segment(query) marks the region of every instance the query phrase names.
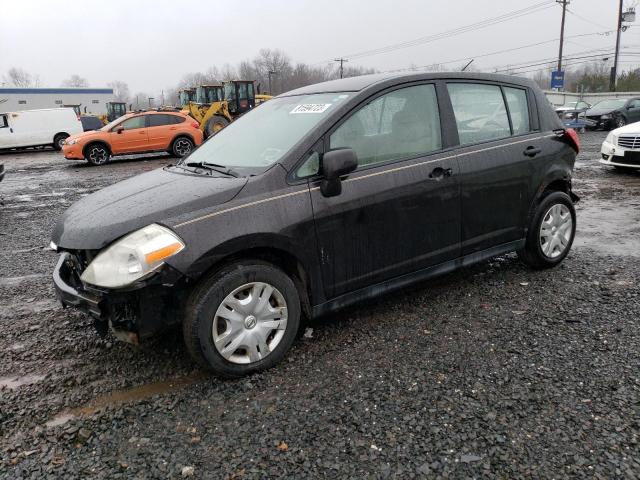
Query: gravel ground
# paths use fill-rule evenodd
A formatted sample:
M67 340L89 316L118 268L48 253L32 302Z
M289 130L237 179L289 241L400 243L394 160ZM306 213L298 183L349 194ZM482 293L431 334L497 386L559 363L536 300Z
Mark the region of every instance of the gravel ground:
M169 156L126 159L97 169L64 160L59 153L43 151L0 155L9 173L0 186L0 215L0 478L305 478L640 478L640 174L615 172L596 165L604 132L583 134L583 148L575 173L575 190L582 198L578 211L578 232L573 251L558 269L533 273L509 254L311 324L282 364L267 372L237 381L221 381L196 370L176 331L138 348L96 335L88 318L56 304L50 278L56 255L46 249L54 221L73 201L103 186L170 162Z

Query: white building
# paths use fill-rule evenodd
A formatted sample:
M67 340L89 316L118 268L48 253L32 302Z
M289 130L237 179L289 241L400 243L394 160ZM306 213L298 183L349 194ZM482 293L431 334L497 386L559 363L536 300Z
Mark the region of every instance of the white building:
M79 105L81 113L96 114L106 114L106 102L114 101L113 89L109 88L0 88L0 113L5 112L50 108L65 106Z

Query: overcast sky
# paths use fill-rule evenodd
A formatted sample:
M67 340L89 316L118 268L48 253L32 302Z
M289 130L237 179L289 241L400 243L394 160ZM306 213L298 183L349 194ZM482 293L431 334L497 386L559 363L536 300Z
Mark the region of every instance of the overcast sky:
M205 71L209 67L253 58L261 47L283 49L295 62L318 63L342 56L347 56L444 32L541 3L544 0L458 0L454 1L430 0L273 0L269 1L163 0L114 0L106 1L66 0L2 0L0 11L0 76L14 65L40 76L42 86L59 86L64 79L75 73L88 79L91 86L101 87L114 80L124 80L132 91L156 92L175 85L185 72ZM373 67L382 71L444 62L556 39L559 35L561 7L549 0L550 7L485 28L380 54L351 58L350 64ZM566 22L565 56L588 55L601 48L614 50L615 35L574 36L616 29L617 0L571 0ZM558 42L554 41L543 45L476 59L473 65L482 70L512 64L531 63L557 56ZM622 34L622 51L640 53L640 15L638 25ZM640 56L624 56L622 68L629 68ZM459 61L445 66L456 70L465 62ZM625 6L633 6L638 1L626 1Z

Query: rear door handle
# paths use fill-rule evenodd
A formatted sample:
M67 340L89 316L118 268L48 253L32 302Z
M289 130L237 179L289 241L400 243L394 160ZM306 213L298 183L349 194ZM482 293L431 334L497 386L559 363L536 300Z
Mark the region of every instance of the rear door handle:
M453 170L450 168L445 169L441 167L435 167L429 175L430 180L431 179L440 180L445 177L449 177L453 175Z
M538 154L541 153L542 149L537 147L529 146L524 150L523 154L530 157L533 157Z

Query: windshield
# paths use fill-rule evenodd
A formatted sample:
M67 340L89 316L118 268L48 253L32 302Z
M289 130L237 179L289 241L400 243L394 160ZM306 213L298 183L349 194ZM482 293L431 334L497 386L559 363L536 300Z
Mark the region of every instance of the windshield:
M626 99L613 99L609 100L604 100L595 104L590 108L599 110L604 109L612 109L610 110L617 109L623 107L626 102Z
M205 163L234 168L262 168L267 167L280 160L286 153L321 121L329 115L348 98L350 94L340 93L332 93L276 98L266 102L232 123L208 140L188 157L185 164Z

